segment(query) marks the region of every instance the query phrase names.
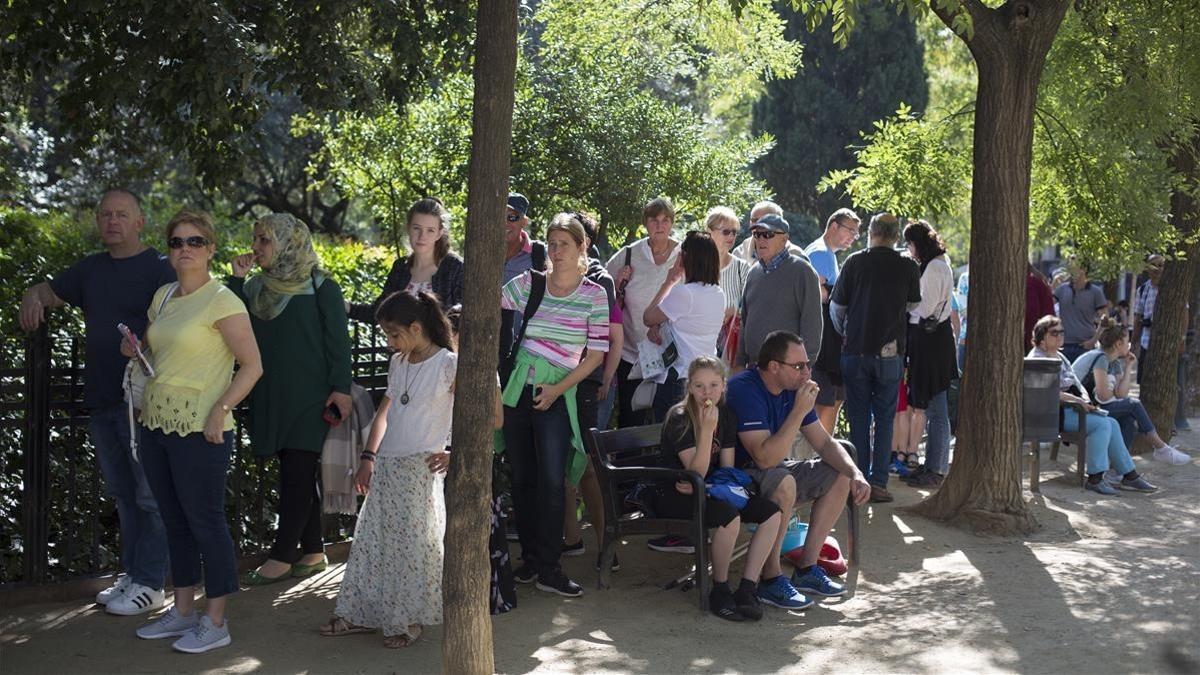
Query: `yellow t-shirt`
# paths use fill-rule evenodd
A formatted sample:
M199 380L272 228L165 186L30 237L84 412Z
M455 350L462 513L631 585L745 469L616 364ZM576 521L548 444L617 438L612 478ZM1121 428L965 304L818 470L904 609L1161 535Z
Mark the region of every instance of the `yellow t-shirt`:
M247 311L242 301L224 285L213 279L187 296L174 296L167 300L160 316L158 311L164 296L175 285L169 284L158 289L148 311L150 322L146 337L152 354L155 376L149 380L145 388L141 421L146 428L184 435L203 431L208 415L232 379L234 356L215 324L221 319ZM234 426L232 415L226 415L224 430L232 430Z

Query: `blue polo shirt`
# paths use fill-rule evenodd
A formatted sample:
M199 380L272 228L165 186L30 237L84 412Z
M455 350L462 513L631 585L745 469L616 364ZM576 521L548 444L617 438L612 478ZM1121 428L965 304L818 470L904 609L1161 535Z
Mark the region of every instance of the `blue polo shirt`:
M796 391L786 390L774 396L767 388L757 367L753 366L728 379L726 402L737 418L737 432L765 430L772 434L776 433L782 426L795 404ZM739 467L753 466L753 460L743 445L739 435L735 448L735 465ZM819 421L814 408L807 413L802 422L802 427Z

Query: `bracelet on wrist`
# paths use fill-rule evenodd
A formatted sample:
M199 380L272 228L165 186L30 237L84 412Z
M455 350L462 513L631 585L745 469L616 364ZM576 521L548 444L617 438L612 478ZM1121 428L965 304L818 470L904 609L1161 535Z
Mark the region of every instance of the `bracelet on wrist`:
M366 460L374 462L377 456L377 453L368 451L363 451L358 458L361 460Z

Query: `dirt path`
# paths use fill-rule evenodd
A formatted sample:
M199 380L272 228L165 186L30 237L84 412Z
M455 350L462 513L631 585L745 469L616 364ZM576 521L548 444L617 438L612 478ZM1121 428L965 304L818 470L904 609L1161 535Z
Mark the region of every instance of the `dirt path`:
M1043 497L1034 502L1043 531L1025 541L981 538L908 515L895 507L920 500L921 494L896 483L897 503L865 510L864 559L855 597L792 615L771 608L759 624L731 624L698 612L695 592L661 591L656 585L684 569L686 557L647 551L641 538L628 540L619 549L623 567L610 591L594 591L593 554L564 560L567 572L585 584L585 597L566 601L522 586L519 609L494 621L496 664L501 672L833 672L844 673L947 672L1095 673L1172 672L1172 663L1200 664L1196 638L1200 601L1200 459L1184 467L1170 467L1140 457L1137 466L1163 489L1153 496L1127 494L1107 499L1080 490L1067 476L1068 466L1043 461ZM86 604L29 607L0 618L0 665L4 673L211 672L231 673L436 672L440 669L440 629L431 629L414 647L398 652L382 649L378 635L320 638L315 628L330 612L342 569L340 565L312 580L242 592L232 602L233 646L202 656L172 654L168 642L141 642L131 635L142 619L109 617ZM1200 458L1200 434L1186 431L1177 443Z

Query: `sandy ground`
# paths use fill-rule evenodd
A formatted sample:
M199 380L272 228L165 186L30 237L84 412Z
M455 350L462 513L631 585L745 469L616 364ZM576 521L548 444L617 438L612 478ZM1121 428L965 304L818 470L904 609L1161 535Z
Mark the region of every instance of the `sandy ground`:
M1044 529L1025 540L982 538L907 514L896 507L917 502L923 494L894 482L897 503L866 508L863 562L853 597L792 614L769 608L762 622L731 624L698 611L695 592L662 591L659 584L685 570L688 557L647 551L643 538L631 538L620 547L621 569L609 591L595 591L594 554L565 559L565 569L588 589L581 599L565 600L521 586L518 610L494 619L496 666L500 672L830 672L849 673L940 672L1103 673L1200 672L1200 654L1195 637L1200 606L1200 504L1200 462L1173 468L1139 457L1137 466L1162 488L1158 494L1104 498L1080 490L1068 476L1069 466L1043 458L1043 495L1032 504ZM231 601L232 647L197 656L172 653L168 641L137 641L132 632L145 619L109 617L88 603L20 608L0 618L0 668L5 673L189 672L194 673L326 673L435 672L440 670L440 628L430 629L418 644L400 652L383 649L377 634L322 639L315 630L331 610L342 568L339 564L317 578L245 591ZM1176 441L1200 458L1200 432L1186 432Z

